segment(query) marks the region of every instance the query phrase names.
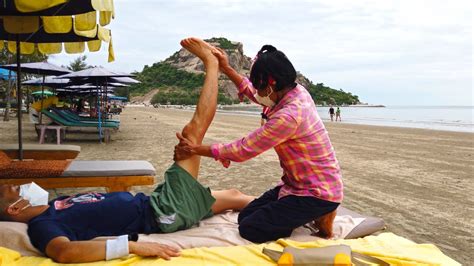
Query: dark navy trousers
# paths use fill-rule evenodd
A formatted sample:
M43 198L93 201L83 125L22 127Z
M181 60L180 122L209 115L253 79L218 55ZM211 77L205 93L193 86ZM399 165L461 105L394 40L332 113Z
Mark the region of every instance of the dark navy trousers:
M261 243L278 239L279 238L290 236L294 229L310 222L315 219L333 211L338 207L339 203L331 202L308 196L297 196L291 195L278 199L278 195L281 185L266 192L260 197L256 199L240 212L238 219L240 236L252 242Z

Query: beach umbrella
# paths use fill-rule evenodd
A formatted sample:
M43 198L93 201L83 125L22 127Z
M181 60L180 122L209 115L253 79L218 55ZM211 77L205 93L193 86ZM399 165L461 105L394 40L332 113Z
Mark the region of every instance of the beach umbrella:
M86 42L90 52L99 51L102 41L109 43L109 62L114 60L111 36L110 30L100 27L109 24L114 15L112 0L54 0L42 1L20 0L3 0L0 9L0 39L8 41L8 50L16 55L18 80L21 80L21 73L20 54L31 54L37 49L40 53L47 54L61 53L63 44L67 53L82 53ZM18 116L19 160L23 159L21 128L21 112ZM21 110L21 84L17 81L17 95L18 109ZM99 15L100 25L97 24L97 11ZM0 49L4 48L4 43L0 41Z
M43 95L49 96L53 96L54 94L54 93L48 90L44 90L40 91L36 91L30 94L33 95L38 95L45 96Z
M110 82L115 82L125 84L137 84L141 83L141 82L137 80L130 77L114 77L110 79Z
M90 83L88 83L81 85L76 84L72 83L70 83L66 86L64 86L64 88L71 89L96 89L98 88L97 85L94 85ZM127 87L130 85L118 83L108 83L107 86L108 89L113 89L118 88ZM70 85L73 84L75 85Z
M106 92L108 89L108 84L111 80L111 78L124 77L134 77L134 75L122 72L112 71L100 66L96 67L87 69L59 76L56 78L67 78L75 82L84 82L86 81L96 85L97 87L102 86L104 87ZM97 91L97 105L99 124L99 141L102 141L101 110L101 105L99 93L99 88ZM105 95L105 102L107 102L107 95ZM107 113L104 114L107 116Z
M110 80L111 78L122 77L134 77L134 75L122 72L113 71L105 68L101 66L96 66L98 67L94 67L62 75L57 77L58 78L79 79L88 79L93 81L100 80Z
M25 63L21 65L22 71L22 72L26 73L46 76L47 75L55 75L55 76L69 73L73 72L71 70L55 65L48 62L34 62L32 63ZM17 66L16 64L10 64L6 65L1 65L0 68L15 71Z
M43 75L43 83L44 83L46 75L57 75L66 74L72 72L71 70L52 64L48 62L35 62L31 63L27 63L23 64L21 68L23 73L26 73L38 75ZM4 65L0 66L0 68L11 70L16 70L17 64L10 64L8 65ZM42 124L42 120L43 98L45 97L41 97L41 110L39 116L39 124ZM44 91L44 85L41 85L41 91Z
M16 80L16 74L13 72L5 69L1 69L0 67L0 79L3 80L7 80L11 79L12 80Z
M91 93L97 94L97 90L98 90L96 86L86 85L75 85L71 86L62 88L56 89L56 92L64 92L74 94L84 94L88 93L93 94ZM109 92L113 93L114 91L114 89L112 88L108 88L106 92Z
M51 0L45 1L17 0L14 1L2 1L2 6L0 9L0 16L24 16L26 12L30 16L47 16L70 15L85 13L94 10L102 9L106 8L109 9L113 8L113 1L100 1L70 0Z
M69 83L69 79L55 79L54 76L47 76L43 79L44 78L37 78L22 82L22 85L35 86L46 86L52 88L61 88L67 86Z

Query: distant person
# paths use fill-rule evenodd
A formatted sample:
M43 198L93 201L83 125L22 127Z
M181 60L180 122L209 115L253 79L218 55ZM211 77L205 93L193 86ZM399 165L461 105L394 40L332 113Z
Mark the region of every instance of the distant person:
M341 123L341 112L340 107L337 107L336 112L336 123L338 120L338 118Z
M329 108L329 112L331 121L334 121L334 117L335 113L334 108L332 106Z
M79 99L78 103L77 101L77 105L76 112L78 113L82 113L85 106L84 99Z

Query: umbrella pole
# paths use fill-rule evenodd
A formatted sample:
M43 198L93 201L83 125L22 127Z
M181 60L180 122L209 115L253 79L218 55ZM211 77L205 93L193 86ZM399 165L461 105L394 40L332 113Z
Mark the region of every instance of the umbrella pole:
M43 109L44 93L44 89L45 75L43 75L43 80L41 88L42 88L41 99L41 105L39 117L39 124L42 125L42 113Z
M17 68L17 105L18 133L18 156L19 160L23 160L23 155L22 134L22 103L21 82L21 69L20 54L21 50L20 47L19 34L17 34L16 37L16 46Z
M29 105L30 99L30 89L27 85L26 92L26 111L28 115L29 113L29 107L30 103Z
M99 142L102 143L102 131L101 118L101 114L100 110L101 108L100 95L99 86L97 82L97 110L98 118L99 136Z
M107 122L108 116L108 92L107 79L106 77L105 88L105 115L104 122ZM106 134L105 138L109 138L110 134L110 132L107 134ZM107 144L109 140L107 139L105 141Z
M105 122L108 118L108 103L109 105L108 100L108 86L107 81L106 79L105 88L105 120L104 118Z

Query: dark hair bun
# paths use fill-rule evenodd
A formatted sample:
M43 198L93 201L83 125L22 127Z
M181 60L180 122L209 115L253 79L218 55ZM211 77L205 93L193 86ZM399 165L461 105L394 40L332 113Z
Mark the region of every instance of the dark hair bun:
M274 46L270 45L264 45L260 50L258 53L259 55L264 53L268 53L277 51L277 50Z

